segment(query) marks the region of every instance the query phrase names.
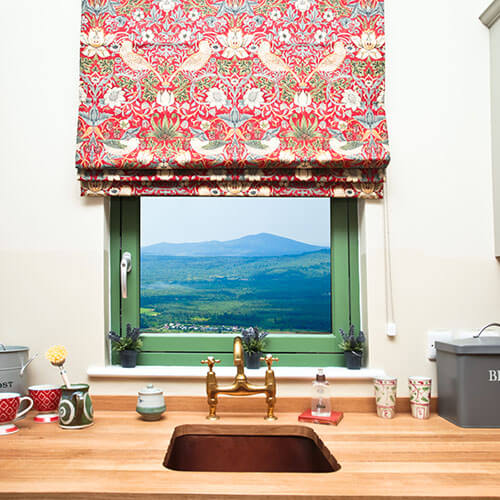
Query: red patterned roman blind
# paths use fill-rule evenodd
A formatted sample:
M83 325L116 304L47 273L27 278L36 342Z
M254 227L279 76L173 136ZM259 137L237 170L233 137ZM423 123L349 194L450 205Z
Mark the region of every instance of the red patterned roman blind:
M82 194L121 196L198 195L365 197L382 198L384 177L389 158L384 98L385 80L384 1L378 0L82 0L80 100L76 162Z

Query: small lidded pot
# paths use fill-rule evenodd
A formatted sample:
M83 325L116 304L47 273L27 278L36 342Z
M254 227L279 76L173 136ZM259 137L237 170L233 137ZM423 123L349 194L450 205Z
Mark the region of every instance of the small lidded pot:
M163 393L160 389L154 387L153 384L148 384L146 387L139 391L138 396L136 411L141 415L144 420L151 421L159 420L166 409Z

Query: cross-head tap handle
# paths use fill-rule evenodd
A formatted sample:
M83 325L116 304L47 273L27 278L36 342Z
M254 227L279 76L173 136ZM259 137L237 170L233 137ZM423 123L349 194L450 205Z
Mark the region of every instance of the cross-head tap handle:
M213 370L214 365L220 363L220 360L218 360L211 356L209 356L206 360L202 360L201 363L202 364L207 364L209 369L209 372L212 372Z
M275 361L279 361L279 358L276 357L275 359L272 355L273 354L267 354L265 358L263 357L260 358L261 361L265 361L267 363L268 369L271 369L272 363Z

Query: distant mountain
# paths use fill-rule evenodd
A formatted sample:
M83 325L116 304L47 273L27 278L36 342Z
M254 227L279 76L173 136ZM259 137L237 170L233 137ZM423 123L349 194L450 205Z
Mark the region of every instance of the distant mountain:
M160 243L142 247L142 254L148 255L203 257L234 256L259 257L264 257L290 255L298 255L323 250L329 247L312 245L291 239L267 233L261 233L254 235L248 235L237 239L226 241L219 241L215 240L202 242L188 243Z

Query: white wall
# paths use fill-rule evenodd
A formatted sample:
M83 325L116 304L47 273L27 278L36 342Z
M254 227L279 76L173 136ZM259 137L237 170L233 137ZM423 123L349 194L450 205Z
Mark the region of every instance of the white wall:
M490 20L483 18L482 20L490 26L490 43L491 84L492 136L498 138L500 135L500 19ZM500 141L496 140L492 145L493 181L493 197L494 213L495 235L495 254L500 257ZM495 10L493 12L500 12L500 0L496 0L491 4Z
M364 288L365 327L370 337L369 365L400 377L400 394L407 394L405 379L409 374L435 374L435 365L425 359L426 331L434 328L473 329L499 317L500 268L493 251L492 191L490 145L489 50L488 31L477 18L490 1L446 0L386 0L387 64L387 104L392 156L388 178L395 314L399 335L392 341L385 336L383 209L381 202L366 202L362 211L362 256ZM3 4L0 28L5 43L0 44L0 161L2 176L0 183L0 342L25 345L42 354L50 344L63 343L71 353L67 368L74 380L85 381L87 366L105 363L107 222L105 200L81 199L75 177L73 152L76 129L80 0L20 0ZM134 393L143 381L92 381L93 393ZM29 368L31 380L43 383L59 381L57 371L41 358ZM204 394L203 381L185 383L177 381L159 383L169 393ZM371 384L335 382L336 395L371 395ZM280 394L305 395L309 385L288 383L279 385Z
M76 114L78 103L80 0L23 1L1 3L0 30L6 37L0 47L0 163L2 176L0 190L0 343L29 345L33 352L44 353L47 347L56 343L66 344L71 353L70 372L83 381L89 360L104 362L104 287L105 213L103 200L80 199L74 166L74 148L76 133ZM41 382L59 381L59 374L45 360L39 359L30 368L32 379Z
M435 375L435 364L425 359L427 330L436 328L467 329L478 328L500 316L500 268L494 256L490 139L489 33L477 18L489 2L460 0L411 2L398 0L390 0L386 2L387 60L387 107L392 155L388 183L394 290L395 313L399 336L392 342L383 337L383 320L377 296L383 292L383 283L378 273L368 272L368 324L372 335L371 352L373 362L403 378L411 374ZM381 206L368 208L365 224L367 233L366 255L375 267L382 264L378 240Z

